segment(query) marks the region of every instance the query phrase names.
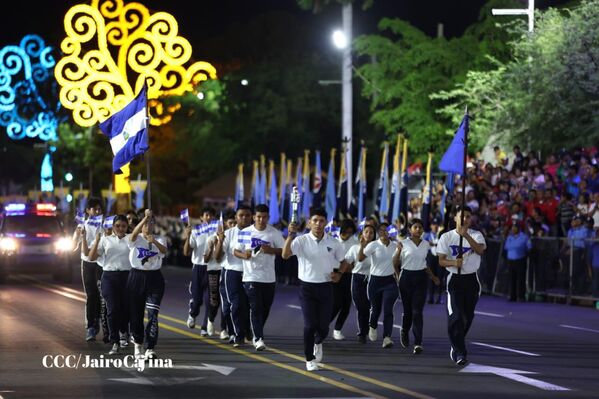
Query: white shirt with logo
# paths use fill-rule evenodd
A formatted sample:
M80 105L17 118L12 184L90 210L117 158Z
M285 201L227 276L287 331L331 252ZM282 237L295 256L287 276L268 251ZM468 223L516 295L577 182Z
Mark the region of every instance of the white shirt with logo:
M397 248L397 243L393 241L390 241L388 246L384 245L380 239L368 244L363 252L366 257L371 257L371 266L370 275L375 276L380 276L380 277L393 275L395 271L393 265L392 258Z
M234 249L243 250L243 245L239 244L238 239L238 234L240 229L236 226L225 231L225 238L223 244L223 251L227 264L225 265L225 269L234 271L243 272L243 260L234 255Z
M257 230L255 226L252 225L242 230L245 232L250 232L251 243L242 245L241 251L252 250L252 257L248 260L243 260L243 282L250 282L273 283L276 281L275 268L275 255L263 253L261 250L255 251L256 245L268 244L273 248L282 248L284 245L284 240L280 231L269 225L262 231Z
M311 233L297 237L291 244L291 251L298 257L298 277L301 281L309 283L322 283L331 281L331 274L333 270L339 268L340 264L345 259L345 254L342 246L337 239L325 234L320 241Z
M131 241L129 235L127 241L130 251L129 258L132 268L147 271L160 269L162 265L162 260L165 255L160 252L156 245L151 245L140 233L134 243ZM164 246L167 246L165 237L155 236L154 239Z
M102 236L98 245L97 250L98 255L102 258L102 265L103 271L129 271L131 268L131 264L129 259L130 251L128 243L130 236L127 235L120 239L115 233L109 236Z
M446 233L441 236L437 245L437 254L445 254L449 260L456 260L458 253L460 236L455 229ZM476 272L480 265L481 257L472 250L467 240L464 237L463 242L463 248L464 252L463 259L463 264L461 274L470 274ZM472 229L468 229L468 233L477 243L482 244L486 247L486 243L483 235L478 231ZM451 273L458 274L458 268L454 267L447 267L446 269Z

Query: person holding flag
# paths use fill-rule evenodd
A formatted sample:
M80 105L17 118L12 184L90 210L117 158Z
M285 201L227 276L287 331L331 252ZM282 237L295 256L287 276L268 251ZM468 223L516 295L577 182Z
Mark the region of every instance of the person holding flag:
M275 256L281 255L284 242L281 232L268 224L269 216L269 208L264 204L259 204L255 209L254 224L239 232L241 248L234 250L234 255L243 260L243 282L245 291L247 295L250 309L250 319L253 336L253 343L257 351L262 351L266 348L263 329L268 317L274 298L276 281L275 266Z
M87 219L75 229L73 239L76 243L75 252L80 246L81 254L81 272L83 285L86 296L85 316L86 318L86 341L94 341L102 324L105 342L109 342L109 332L107 322L105 322L106 317L104 300L101 295L100 284L102 273L102 267L98 264L97 260L91 261L89 257L89 249L93 244L99 230L101 231L103 206L101 199L94 197L90 197L87 202L85 211L87 215Z
M206 230L215 217L215 210L210 207L204 207L201 211L201 218L202 224L194 229L190 224L185 228L185 239L183 251L184 256L191 256L192 266L192 276L189 290L191 294L187 324L188 328L195 328L196 322L196 318L199 314L201 306L205 303L209 304L208 277L208 266L204 256L208 249L208 241L210 237ZM205 311L201 326L201 336L207 336L208 311L208 307Z
M349 270L341 275L339 282L333 285L333 309L331 321L336 320L333 332L333 338L336 340L344 340L345 338L341 331L346 320L349 315L352 301L351 292L351 274ZM345 219L341 222L340 233L338 239L343 249L344 255L348 253L349 249L358 244L358 240L355 236L357 230L354 222L350 219Z
M208 316L206 332L208 336L214 335L214 323L220 307L220 285L221 271L222 267L220 261L218 261L215 255L217 251L217 246L222 245L224 238L224 222L222 212L221 212L219 220L214 220L208 225L210 226L206 232L209 236L204 257L204 261L207 265L208 281ZM221 311L221 330L226 328L224 319Z
M454 218L457 227L440 236L436 251L439 258L439 265L445 268L450 273L447 277L447 285L448 333L451 344L450 357L457 365L465 365L467 361L467 352L465 344L465 339L474 317L475 309L481 289L477 274L482 255L487 247L483 234L470 228L472 210L465 206L466 164L468 148L468 116L467 111L447 151L443 156L439 166L442 171L461 174L462 182L461 204L456 210Z
M423 312L427 288L427 282L429 278L437 285L441 284L439 280L427 266L427 258L430 247L429 241L422 240L423 230L423 224L422 220L415 218L410 221L408 227L409 237L399 241L397 252L392 256L395 270L400 270L399 285L400 293L403 306L402 325L400 333L400 344L406 349L409 345L409 332L413 325L414 344L413 353L420 354L423 350L422 344L423 326Z
M167 251L166 237L154 236L155 219L151 210L146 208L144 217L132 232L128 239L129 253L129 260L132 266L127 283L127 289L129 296L130 327L134 340L134 354L137 359L156 359L155 347L158 339L158 315L165 287L164 280L161 270L163 259ZM146 308L148 320L144 334L144 315ZM143 349L144 341L146 350L144 355Z

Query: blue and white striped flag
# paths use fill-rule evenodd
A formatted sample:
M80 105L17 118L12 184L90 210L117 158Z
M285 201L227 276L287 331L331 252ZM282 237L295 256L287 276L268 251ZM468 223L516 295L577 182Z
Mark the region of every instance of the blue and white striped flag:
M99 215L95 216L91 216L89 219L88 217L86 224L89 226L95 227L99 227L102 226L103 215Z
M110 229L113 227L115 216L111 216L106 218L105 218L102 225L104 229Z
M115 113L109 118L99 125L102 132L109 138L114 156L113 161L113 173L118 174L122 173L120 168L130 162L138 156L143 154L149 149L148 134L147 93L147 86L144 84L143 88L135 98L121 110Z
M85 212L77 211L75 217L75 223L78 225L80 225L84 223L85 221Z
M252 232L243 230L238 232L238 244L243 245L251 245L251 233Z
M339 238L340 234L340 227L334 225L333 223L333 219L331 219L327 224L325 227L324 231L328 234L335 238Z
M361 220L358 226L358 232L361 232L364 228L366 222L366 218L365 218Z
M185 224L189 224L189 210L187 209L185 209L180 212L180 217L181 221Z
M398 235L398 231L395 225L389 225L386 230L387 230L388 233L390 238L396 238Z

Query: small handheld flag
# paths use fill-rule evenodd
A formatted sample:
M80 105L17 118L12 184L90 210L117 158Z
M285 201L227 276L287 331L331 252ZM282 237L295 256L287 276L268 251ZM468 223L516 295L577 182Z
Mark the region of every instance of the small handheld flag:
M115 216L111 216L106 218L105 218L102 225L104 229L110 229L113 227Z
M91 217L87 219L87 225L90 226L94 227L98 227L102 226L103 215L99 215L95 216L91 216Z
M395 238L398 236L398 232L397 228L393 225L389 225L386 230L387 230L388 233L390 238Z
M109 138L114 156L113 163L113 173L117 174L121 174L121 167L128 163L138 156L143 154L149 149L148 138L147 94L147 86L144 84L143 88L133 100L121 110L117 112L100 124L101 131Z
M189 225L189 210L187 209L185 209L180 212L180 218L183 223L187 225L188 223Z
M75 217L75 223L78 225L80 225L84 223L85 221L85 213L83 212L77 211Z

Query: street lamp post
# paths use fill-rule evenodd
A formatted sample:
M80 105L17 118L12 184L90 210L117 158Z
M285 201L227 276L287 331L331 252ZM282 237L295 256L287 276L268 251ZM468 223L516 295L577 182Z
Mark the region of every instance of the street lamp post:
M342 143L345 143L346 152L345 154L346 160L347 182L347 208L349 208L353 194L352 185L352 141L353 137L352 128L352 69L351 49L352 27L352 4L349 2L343 5L342 12L342 19L343 31L338 30L334 32L332 38L335 45L343 51L342 72Z
M534 0L528 0L528 8L524 9L492 9L492 15L528 15L528 30L531 34L534 30Z

